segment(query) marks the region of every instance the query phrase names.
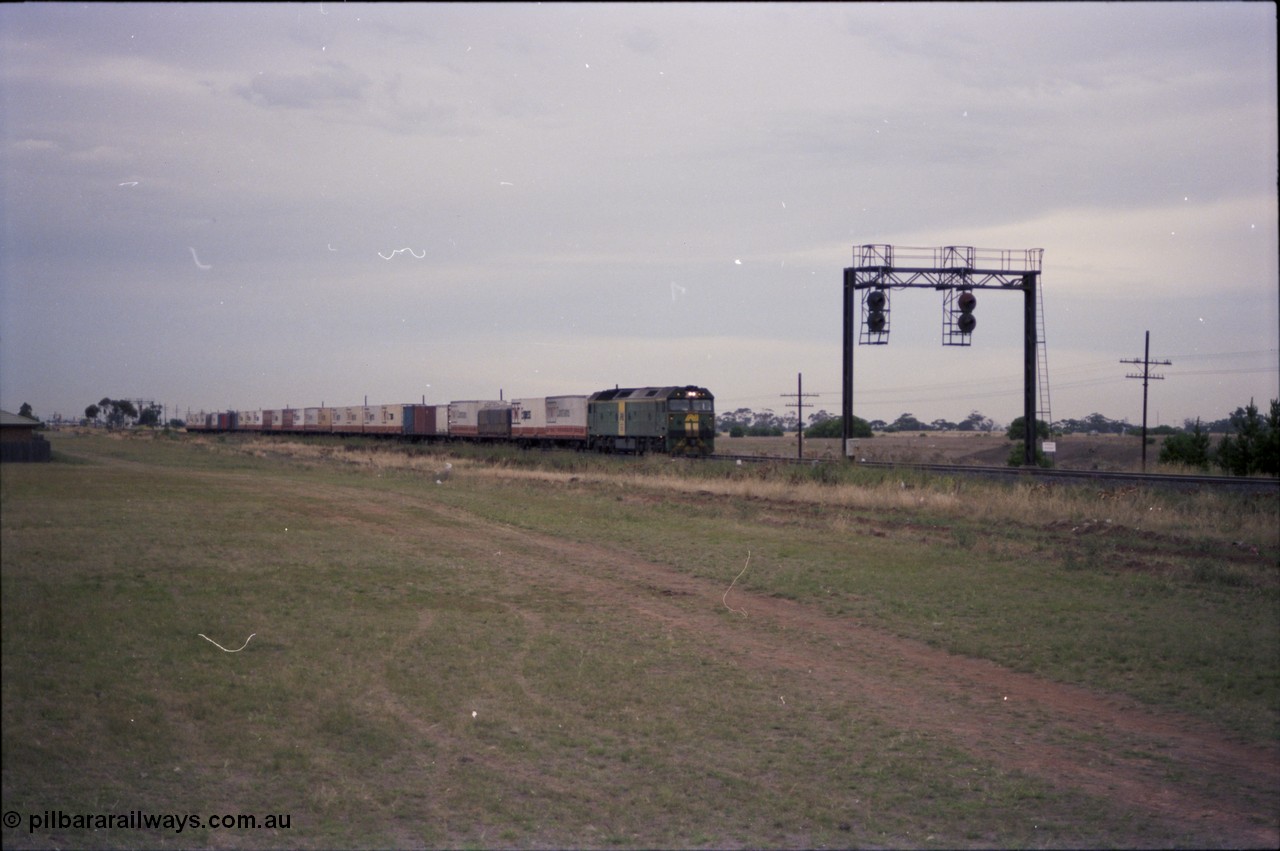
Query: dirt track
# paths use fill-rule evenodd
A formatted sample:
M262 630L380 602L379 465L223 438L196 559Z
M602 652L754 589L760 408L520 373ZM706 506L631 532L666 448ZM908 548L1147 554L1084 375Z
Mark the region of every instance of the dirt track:
M1152 710L1130 700L1015 672L990 662L956 656L785 600L730 591L622 552L491 523L466 512L429 503L458 537L535 554L513 566L525 579L555 589L609 615L694 635L708 652L752 670L811 675L815 695L856 696L867 711L893 720L898 727L946 735L980 758L1066 788L1109 799L1150 815L1185 836L1218 836L1230 847L1280 847L1280 749L1239 744L1194 718Z

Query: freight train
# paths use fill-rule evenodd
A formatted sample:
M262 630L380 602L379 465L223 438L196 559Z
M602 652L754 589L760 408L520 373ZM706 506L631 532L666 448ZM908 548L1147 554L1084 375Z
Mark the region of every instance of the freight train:
M675 455L711 455L714 450L715 425L714 396L706 388L691 386L616 388L590 394L492 400L453 401L447 404L404 404L225 411L187 415L186 428L192 432L362 435L391 437L414 441L437 440L509 443L527 447L564 447L611 453L665 452Z

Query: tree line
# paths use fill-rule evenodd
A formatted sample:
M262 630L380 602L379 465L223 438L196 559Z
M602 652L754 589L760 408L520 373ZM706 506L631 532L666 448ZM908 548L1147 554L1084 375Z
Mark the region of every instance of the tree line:
M1233 475L1267 474L1280 476L1280 399L1271 401L1269 413L1263 414L1252 400L1225 417L1207 423L1200 420L1184 420L1183 427L1161 426L1147 429L1148 436L1165 436L1159 457L1160 463L1179 464L1207 471L1214 467ZM853 436L866 439L875 433L947 431L990 433L998 430L995 421L976 410L958 423L939 418L927 423L906 412L893 421L854 419ZM780 416L770 409L757 412L747 408L717 414L718 429L731 437L752 436L780 436L798 430L799 416L791 412ZM1081 419L1065 418L1049 424L1037 419L1036 432L1042 440L1066 434L1094 434L1141 435L1141 429L1124 420L1113 420L1095 412ZM843 437L843 419L822 409L806 418L805 437ZM1010 441L1020 441L1024 434L1024 417L1016 417L1003 433ZM1016 445L1010 459L1023 454ZM1216 443L1210 435L1219 435Z
M112 399L104 396L99 402L87 406L84 412L86 423L104 424L109 428L120 428L132 426L157 427L161 425L163 410L160 405L153 403L140 408L128 399ZM184 421L172 418L167 425L173 428L179 428L185 425Z
M1016 417L1006 428L976 409L958 423L941 418L925 422L911 413L903 413L893 420L854 418L855 430L862 423L871 431L884 433L946 431L973 432L1012 432L1019 436L1023 433L1023 417ZM744 407L731 411L717 412L718 431L741 436L777 436L797 432L800 418L793 412L780 415L769 409L759 411ZM1113 419L1096 412L1081 418L1063 418L1047 424L1037 419L1037 429L1043 437L1070 434L1096 434L1137 435L1141 428L1125 419ZM1210 434L1225 434L1235 430L1235 424L1245 409L1241 408L1235 412L1216 420L1186 419L1181 426L1162 425L1148 428L1148 434L1157 436L1191 433L1197 429ZM840 436L839 425L843 419L823 409L806 417L805 436Z
M1237 409L1226 420L1227 428L1218 429L1216 423L1206 428L1197 420L1189 430L1166 437L1159 455L1159 462L1181 464L1206 471L1214 466L1232 475L1248 475L1255 474L1280 475L1280 399L1271 400L1269 412L1263 416L1252 399L1248 405ZM1209 432L1225 432L1214 446Z

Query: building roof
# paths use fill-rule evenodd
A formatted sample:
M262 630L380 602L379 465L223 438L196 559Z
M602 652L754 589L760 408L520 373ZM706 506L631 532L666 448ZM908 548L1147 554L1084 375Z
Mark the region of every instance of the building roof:
M0 427L35 427L41 425L40 421L35 419L16 414L6 411L0 410Z

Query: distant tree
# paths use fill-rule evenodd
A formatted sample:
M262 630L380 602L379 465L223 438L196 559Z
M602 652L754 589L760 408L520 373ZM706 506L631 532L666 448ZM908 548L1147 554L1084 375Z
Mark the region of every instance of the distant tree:
M925 431L929 429L929 426L921 422L912 413L903 413L894 421L883 429L888 432L913 431Z
M85 411L86 415L92 419L100 416L104 417L109 428L119 428L138 418L139 413L133 403L128 400L115 400L105 397L96 404L88 406Z
M749 426L755 416L749 408L740 408L731 412L723 412L717 413L716 417L718 428L722 431L731 432L735 426L739 426L744 429Z
M1025 439L1025 418L1021 416L1014 419L1007 430L1006 435L1010 440L1014 440ZM1037 419L1035 425L1037 437L1043 439L1050 437L1050 432L1048 424L1041 420Z
M36 419L32 407L29 403L25 402L21 404L19 411L19 415L27 418Z
M1230 416L1218 420L1206 422L1202 424L1202 428L1206 433L1215 434L1224 434L1229 433L1232 429ZM1191 423L1188 419L1187 423ZM1188 426L1187 430L1190 430Z
M804 436L815 438L843 438L843 417L829 417L807 428ZM872 430L868 422L855 416L853 420L852 435L859 438L869 438L873 436Z
M783 420L776 415L770 408L759 412L755 412L746 434L752 436L779 436L783 434Z
M1084 419L1088 430L1103 433L1107 433L1118 434L1123 433L1129 424L1123 420L1113 420L1095 412Z
M976 410L971 412L969 416L956 425L956 429L962 431L979 431L988 432L992 430L994 425L993 421Z
M869 421L869 425L873 431L879 431L883 432L888 430L888 425L884 420L878 419Z
M1195 423L1193 432L1189 434L1184 432L1171 435L1166 438L1160 450L1159 462L1163 464L1180 464L1205 470L1210 466L1210 441L1208 433L1202 430L1198 418Z
M178 429L185 428L186 424L184 420L177 418L171 418L168 422L168 428L173 429Z
M808 416L808 422L810 428L833 417L834 416L825 410L820 410L815 413Z
M1280 399L1272 400L1269 415L1262 417L1252 399L1245 408L1238 408L1229 418L1231 429L1235 433L1224 436L1219 443L1216 458L1218 465L1225 471L1235 475L1247 475L1258 473L1280 476Z
M957 430L957 424L944 419L936 419L929 424L929 426L932 430L939 431L946 431Z
M139 412L137 423L140 426L146 426L153 427L159 425L162 414L162 409L159 405L153 404Z

